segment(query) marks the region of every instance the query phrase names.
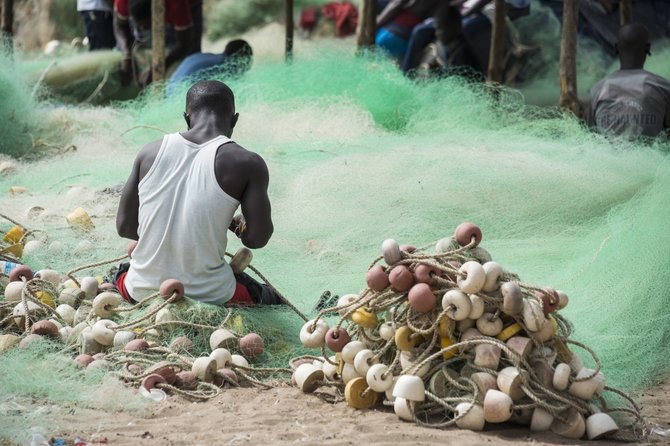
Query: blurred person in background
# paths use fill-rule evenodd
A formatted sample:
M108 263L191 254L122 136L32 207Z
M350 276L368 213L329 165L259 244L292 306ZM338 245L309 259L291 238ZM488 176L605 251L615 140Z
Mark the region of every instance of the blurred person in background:
M113 49L116 45L113 26L113 0L77 0L77 10L84 21L86 37L87 37L89 49L91 51L103 49Z
M645 70L644 67L647 56L651 54L650 34L647 28L639 23L633 23L620 28L617 42L615 47L620 61L620 69L609 75L593 86L590 93L589 111L587 115L587 122L599 131L633 137L642 136L655 137L670 127L670 81Z
M165 60L166 69L190 54L200 51L202 32L202 0L165 0L166 41L169 50ZM131 21L140 33L149 33L151 29L151 0L114 0L114 30L119 48L123 54L121 69L122 84L127 86L133 78L133 47L136 39L131 26ZM152 68L149 66L140 74L136 80L142 89L151 82Z
M178 85L186 81L195 81L197 77L222 77L228 79L239 77L251 68L253 52L249 43L241 39L236 39L228 42L223 52L219 54L213 53L195 53L188 56L183 60L171 76L167 85L167 92L169 96Z

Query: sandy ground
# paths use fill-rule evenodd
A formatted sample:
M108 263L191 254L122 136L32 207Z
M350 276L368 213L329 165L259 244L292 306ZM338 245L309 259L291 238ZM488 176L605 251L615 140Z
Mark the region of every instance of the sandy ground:
M76 436L88 439L106 438L110 445L284 445L292 444L321 445L434 445L563 445L568 444L613 445L613 441L577 442L548 433L532 434L529 430L511 425L504 425L478 433L452 428L441 430L426 428L400 421L390 408L381 407L377 410L359 411L348 407L344 402L332 404L326 402L314 395L306 395L294 388L282 387L266 390L251 388L226 389L217 398L205 403L190 403L176 396L151 406L148 418L138 418L126 413L105 413L85 411L74 411L62 419L62 425L69 428L50 432L55 436L72 439ZM638 398L649 424L664 429L670 428L670 380L666 383L651 389ZM670 444L670 437L654 436L647 444Z

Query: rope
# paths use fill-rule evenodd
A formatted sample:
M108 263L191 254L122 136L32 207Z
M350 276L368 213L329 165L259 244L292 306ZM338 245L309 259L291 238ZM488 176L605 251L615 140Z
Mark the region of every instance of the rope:
M107 82L109 78L109 70L105 70L103 77L101 81L95 89L83 102L84 104L88 103L99 94L107 83Z
M180 389L172 385L165 383L159 383L156 387L160 389L166 389L173 393L181 396L187 399L195 401L207 401L219 395L220 389L213 384L199 381L197 390L191 391Z
M642 438L644 420L632 399L619 390L630 407L607 408L603 399L598 394L590 401L584 401L565 391L556 391L552 386L546 387L531 365L531 360L522 356L503 342L493 337L483 336L458 340L455 321L450 319L451 311L440 307L439 297L451 289L459 289L459 280L465 277L452 262L464 262L474 259L474 240L466 246L433 255L417 251L413 253L401 252L401 260L385 268L387 274L400 265L414 272L419 265L427 265L439 272L433 276L436 284L430 287L437 300L435 310L419 314L408 302L407 292L397 292L390 286L380 291L365 288L358 296L343 304L321 310L313 324L326 314L341 313L335 329L346 326L353 340L362 340L373 353L374 361L392 361L383 378L387 379L389 375L417 374L421 371L424 381L432 383L436 374L440 373L446 396L441 397L430 390L425 390L426 400L420 403L409 403L414 422L422 426L442 428L453 425L456 421L454 404L459 402L482 403L477 385L470 379L462 377L454 380L447 372L463 373L467 370L487 372L496 378L498 371L474 364L473 348L480 345L489 345L498 348L501 354L497 368L514 367L519 370L519 385L524 397L512 406L513 410L523 410L541 407L557 419L566 422L566 411L573 409L587 417L599 404L604 411L624 413L633 417L632 432L637 439ZM536 359L552 361L557 357L563 362L568 362L573 354L567 346L574 345L586 350L593 359L596 368L583 378L569 377L570 384L595 378L603 366L595 352L581 342L570 339L573 329L572 323L558 313L552 314L557 330L552 339L544 343L539 342L525 324L522 317L506 315L502 310L503 298L498 294L481 292L473 293L485 302L485 313L491 313L490 320L502 318L505 325L518 322L522 329L521 335L527 335L533 344ZM395 344L395 339L382 340L375 329L365 329L350 320L359 308L365 308L396 330L403 326L410 329L413 337L420 336L426 338L409 353L412 363L407 364L403 355L403 371L399 367L401 352ZM524 299L530 299L542 303L541 296L548 293L542 288L522 282L516 274L505 272L497 279L501 282L518 281ZM456 342L441 349L440 336L446 335ZM373 268L384 256L377 256L367 269ZM322 348L323 357L317 360L331 362L324 348ZM443 360L445 355L454 354L453 359ZM443 419L435 419L439 415Z
M85 265L74 269L66 273L67 277L74 281L77 286L81 286L79 283L73 275L75 273L83 270L100 266L112 263L118 262L128 257L127 253L126 255L109 260L94 263Z
M4 214L0 213L0 218L2 218L10 222L15 225L20 227L24 229L26 229L26 227L20 223L7 216Z
M137 319L124 324L119 325L114 328L117 330L130 327L135 326L144 321L151 318L161 310L171 303L179 299L179 295L175 292L171 297L155 308L150 312L143 316ZM158 293L154 293L154 297L160 294Z
M165 134L169 133L168 131L164 130L161 128L155 126L140 124L131 127L126 130L119 135L123 136L131 131L132 131L139 128L146 128L154 130L161 132Z
M252 270L260 279L264 281L266 285L272 289L275 292L282 302L290 308L300 317L306 322L308 321L308 318L293 304L285 297L268 281L266 277L262 274L252 265L248 265L248 268Z

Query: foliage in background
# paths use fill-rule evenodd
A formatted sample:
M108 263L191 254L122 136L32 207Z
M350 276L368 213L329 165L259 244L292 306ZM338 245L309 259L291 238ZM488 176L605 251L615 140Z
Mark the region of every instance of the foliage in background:
M76 8L77 0L51 0L49 11L52 18L54 18L57 25L55 29L54 38L59 40L70 41L75 37L85 37L85 31L84 23Z
M260 26L279 19L283 20L285 0L222 0L206 6L206 24L207 36L210 40L214 40L243 33L252 28ZM298 16L300 9L305 6L325 4L329 0L297 0L295 3L294 16Z

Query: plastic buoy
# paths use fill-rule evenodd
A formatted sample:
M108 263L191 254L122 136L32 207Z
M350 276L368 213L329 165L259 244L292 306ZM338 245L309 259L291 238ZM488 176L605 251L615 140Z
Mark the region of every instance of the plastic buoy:
M477 246L481 242L482 238L482 234L481 230L478 226L473 223L468 222L464 222L459 225L456 229L454 235L455 240L457 241L459 245L464 247L469 245L473 242L473 248Z
M160 295L166 300L173 299L173 302L181 300L184 296L184 286L182 282L176 279L167 279L161 283L159 290Z
M245 247L241 247L233 256L229 264L234 274L239 274L243 272L250 264L253 258L253 254L252 251Z
M345 400L349 406L358 409L368 409L376 404L378 395L375 391L368 387L366 380L361 377L357 377L348 382L345 387Z
M95 226L89 215L87 213L82 207L78 207L67 216L66 218L71 227L75 229L87 232L93 230Z
M350 335L345 329L341 328L337 329L335 328L331 328L326 332L325 339L325 343L331 351L336 352L341 352L343 348L350 340Z
M360 326L364 328L375 328L380 323L375 313L371 312L366 307L362 307L357 309L352 313L351 318L353 322Z
M462 429L466 429L474 431L482 431L485 425L484 408L479 405L466 402L457 404L456 409L456 416L455 421L457 426Z
M413 375L401 375L395 384L393 392L393 396L397 398L402 398L409 401L425 401L425 387L423 381L419 376Z
M459 267L459 274L457 278L457 284L462 291L467 294L474 294L481 291L486 279L486 274L481 264L475 261L468 261Z
M305 393L310 393L316 390L320 385L324 378L324 372L311 364L302 364L295 370L294 374L297 386Z
M429 313L437 306L437 298L433 293L429 285L425 283L418 283L410 288L408 295L409 305L416 311L420 313Z
M310 320L303 325L300 332L300 340L303 345L308 348L321 348L325 343L325 338L326 334L329 329L327 322L321 319L316 320Z
M240 350L246 357L250 358L254 358L259 356L263 353L264 349L264 341L258 334L254 333L250 333L240 338L239 342L239 346Z
M366 276L366 283L369 288L375 291L381 291L388 287L390 283L389 276L385 269L382 265L375 265L367 271Z
M484 414L486 422L495 423L501 423L505 422L511 418L513 411L512 407L513 405L513 400L506 394L498 390L489 390L484 397Z
M404 292L410 290L414 284L415 280L414 276L406 266L402 265L397 265L399 266L394 267L389 274L389 281L391 285L392 289L398 292Z

